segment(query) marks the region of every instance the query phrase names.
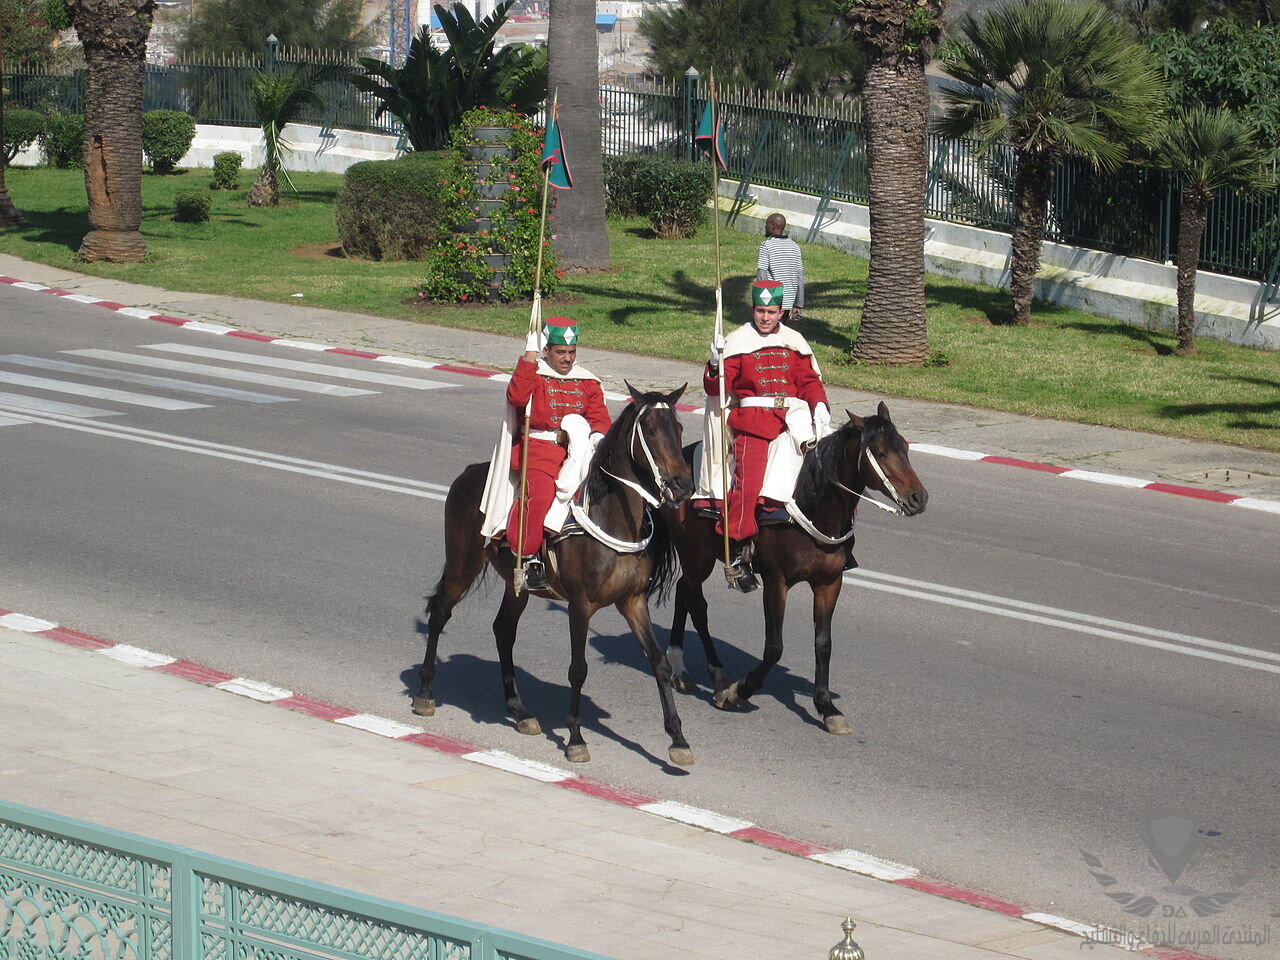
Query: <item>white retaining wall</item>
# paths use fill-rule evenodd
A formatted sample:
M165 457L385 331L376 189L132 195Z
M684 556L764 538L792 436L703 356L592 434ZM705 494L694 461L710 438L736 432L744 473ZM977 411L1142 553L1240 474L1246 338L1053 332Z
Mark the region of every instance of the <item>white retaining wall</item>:
M1034 295L1041 300L1074 307L1149 329L1170 332L1176 328L1176 266L1048 242L1042 245L1042 260ZM1280 304L1261 304L1263 283L1201 270L1196 283L1196 335L1275 350L1280 349ZM926 218L925 270L967 281L1008 288L1010 278L1010 236L1003 233ZM781 212L787 219L791 237L806 239L820 201L818 197L754 185L747 193L755 200L740 212L733 225L742 231L763 233L763 221L770 213ZM870 237L868 207L834 200L825 212L816 241L868 258ZM727 213L740 184L724 179L720 183L720 209Z
M284 156L284 167L291 171L342 173L353 164L367 160L380 160L396 157L397 136L334 129L329 137L322 136L320 126L292 124L284 129L284 138L295 148ZM262 131L256 127L222 126L198 124L195 138L189 151L179 162L180 167L213 167L213 156L224 151L237 151L244 159L243 167L253 168L262 164ZM37 146L18 155L14 165L38 165L43 157Z

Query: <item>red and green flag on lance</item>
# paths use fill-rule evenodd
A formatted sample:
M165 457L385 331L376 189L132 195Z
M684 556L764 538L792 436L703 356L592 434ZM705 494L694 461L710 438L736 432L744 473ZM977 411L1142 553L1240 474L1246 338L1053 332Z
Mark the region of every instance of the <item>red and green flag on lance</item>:
M725 137L718 105L714 100L709 99L694 137L695 144L713 157L714 161L721 170L727 170Z
M558 189L570 189L573 185L572 176L554 110L549 119L545 134L543 151L541 159L541 169L547 174L549 186Z

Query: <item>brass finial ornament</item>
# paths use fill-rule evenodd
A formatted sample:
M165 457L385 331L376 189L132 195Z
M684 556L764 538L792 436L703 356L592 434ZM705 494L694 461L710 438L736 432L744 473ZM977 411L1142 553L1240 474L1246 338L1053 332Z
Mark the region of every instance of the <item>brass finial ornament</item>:
M853 932L857 924L849 917L841 924L844 931L844 939L829 950L829 960L866 960L863 950L852 938Z

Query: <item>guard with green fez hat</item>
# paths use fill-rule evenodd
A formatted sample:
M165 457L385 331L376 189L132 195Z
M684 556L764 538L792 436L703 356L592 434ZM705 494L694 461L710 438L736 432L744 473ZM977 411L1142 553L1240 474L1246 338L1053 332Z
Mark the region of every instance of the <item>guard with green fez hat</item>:
M578 468L585 467L591 447L612 425L599 378L576 364L579 327L575 320L564 317L546 318L541 334L529 333L524 354L518 361L507 390L507 403L521 410L528 406L528 435L524 507L517 497L508 517L507 540L514 553L519 544L524 555L526 584L529 590L547 589L546 573L539 556L543 543L543 522L558 492L564 498L576 492L577 483L564 478L566 474L581 474L581 470L565 470L567 460ZM511 453L511 470L521 470L523 441L516 436Z
M780 281L766 280L756 280L751 286L753 306L781 306L785 291L784 286Z
M721 401L728 404L734 469L721 524L727 524L733 557L730 566L732 584L745 593L759 586L749 566L749 544L757 532L756 507L779 507L781 502L763 503L761 496L770 443L787 432L798 451L831 432L829 407L822 379L810 345L799 332L781 323L784 284L773 280L758 280L752 283L752 321L712 342L710 360L704 372L704 389L709 397L720 397L720 365L724 366L723 380L727 396Z

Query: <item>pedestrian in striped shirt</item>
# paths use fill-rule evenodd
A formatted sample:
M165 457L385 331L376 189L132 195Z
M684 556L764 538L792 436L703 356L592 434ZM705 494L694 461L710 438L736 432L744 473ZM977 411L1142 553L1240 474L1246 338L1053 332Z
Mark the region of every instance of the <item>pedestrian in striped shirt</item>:
M782 318L784 322L793 322L801 317L804 304L804 271L801 251L797 243L786 235L787 221L781 213L774 213L767 218L765 225L766 236L759 249L757 269L757 280L768 280L780 282L784 287L783 312Z

